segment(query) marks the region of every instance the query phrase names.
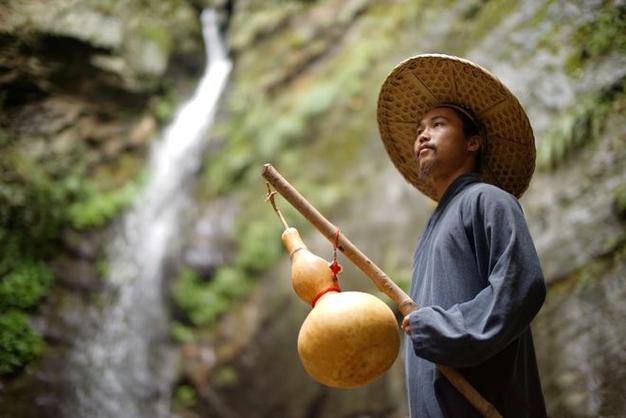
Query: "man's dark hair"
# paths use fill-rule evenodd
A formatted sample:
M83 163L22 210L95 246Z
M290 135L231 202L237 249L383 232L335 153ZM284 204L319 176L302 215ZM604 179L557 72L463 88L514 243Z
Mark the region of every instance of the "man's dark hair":
M480 127L478 125L468 114L454 107L448 107L453 110L461 120L463 125L463 129L464 135L468 138L474 135L480 135L481 133Z
M480 125L476 118L470 117L469 111L463 111L459 109L455 106L446 106L455 112L462 122L463 128L463 132L466 138L476 135L480 135L482 139L481 146L476 156L475 172L479 172L481 164L483 148L485 145L485 139Z

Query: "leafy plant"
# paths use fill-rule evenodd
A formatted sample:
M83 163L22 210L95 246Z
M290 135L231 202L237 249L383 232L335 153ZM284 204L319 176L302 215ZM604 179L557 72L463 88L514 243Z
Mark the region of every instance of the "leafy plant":
M53 275L46 265L41 261L30 259L18 259L14 268L1 276L0 285L0 312L4 311L10 308L20 308L24 309L32 307L46 294L53 281Z
M193 341L194 337L193 330L189 327L177 321L173 321L170 330L170 334L174 340L180 343L188 343Z
M182 268L174 283L172 291L174 301L185 313L189 321L196 326L209 326L213 325L219 316L225 312L229 308L228 297L224 294L214 291L209 283L203 282L196 272L188 268Z
M128 182L124 187L109 191L100 191L97 186L91 184L85 185L82 192L83 198L69 205L67 212L68 222L74 227L78 229L84 229L100 227L106 224L116 217L122 209L126 207L132 202L138 191L138 185L133 182Z
M614 206L618 215L623 219L626 219L626 182L617 186L613 191L613 196Z
M547 132L538 146L537 158L538 166L544 169L554 169L574 151L593 143L593 140L602 134L604 123L609 115L615 111L615 103L624 99L626 90L626 78L623 78L614 84L593 95L581 98L569 112L564 112L564 115L553 123L553 128Z
M0 314L0 374L5 374L13 372L24 365L40 353L43 347L43 342L41 338L31 327L25 314L17 311L10 311L5 313Z
M585 61L599 57L612 51L626 52L626 6L623 5L617 6L607 3L599 12L595 19L578 28L573 34L572 45L578 45L578 50L568 59L568 68L574 68L579 67Z
M175 389L173 406L175 410L179 410L183 409L190 408L195 404L197 400L197 396L195 391L193 387L189 385L181 385Z

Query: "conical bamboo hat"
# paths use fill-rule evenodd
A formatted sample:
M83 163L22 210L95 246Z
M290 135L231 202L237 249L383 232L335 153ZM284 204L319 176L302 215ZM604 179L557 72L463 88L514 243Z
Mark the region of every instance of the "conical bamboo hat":
M378 100L377 119L382 140L391 160L407 181L431 198L436 198L427 183L418 177L418 166L414 151L417 127L423 115L438 105L453 104L466 109L477 118L483 129L486 141L483 145L479 175L483 181L496 185L519 198L527 189L535 167L535 155L534 136L526 113L512 92L487 70L465 59L439 54L424 54L407 59L394 68L383 83Z

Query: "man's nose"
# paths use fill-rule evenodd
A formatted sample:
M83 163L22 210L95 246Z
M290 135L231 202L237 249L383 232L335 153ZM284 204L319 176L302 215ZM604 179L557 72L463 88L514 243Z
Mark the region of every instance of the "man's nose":
M430 135L429 135L427 130L424 130L417 135L414 145L415 150L416 152L420 145L430 140Z

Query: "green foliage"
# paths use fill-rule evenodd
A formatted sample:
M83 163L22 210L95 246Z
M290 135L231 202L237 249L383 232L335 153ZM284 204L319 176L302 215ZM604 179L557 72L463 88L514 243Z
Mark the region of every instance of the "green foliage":
M194 337L193 330L189 327L177 321L173 321L172 325L171 323L170 334L173 339L179 343L187 343L191 342L195 339Z
M172 291L174 301L178 307L182 309L190 322L196 326L210 326L214 325L219 316L226 312L230 306L231 297L215 288L212 282L205 282L199 277L197 273L188 268L182 268L174 283Z
M164 124L170 121L173 117L176 110L177 102L173 89L170 87L166 86L164 93L160 95L155 97L150 103L151 113L154 114L160 123Z
M164 30L163 25L161 24L151 23L153 24L145 24L141 26L139 31L138 36L142 37L155 43L161 48L164 54L168 54L172 47L172 38L169 32Z
M174 302L184 313L187 319L195 326L213 326L222 314L228 311L232 306L234 302L248 295L253 286L253 279L272 265L282 255L279 237L279 228L274 228L264 223L251 223L250 228L243 232L244 239L240 241L241 248L235 261L232 265L226 265L218 269L210 280L204 280L193 270L185 267L181 269L174 283L172 291ZM177 337L186 338L179 328Z
M107 257L100 257L96 260L95 265L95 267L99 277L106 277L109 275L110 271L110 265Z
M37 254L32 249L25 245L23 236L13 234L5 229L0 224L0 241L2 248L0 255L0 374L13 372L24 365L40 352L42 347L41 339L28 323L26 314L17 309L32 309L47 292L53 281L53 275L44 262L29 254Z
M252 203L246 207L237 224L236 237L237 252L233 262L219 267L209 279L203 279L192 269L182 268L174 282L172 290L174 303L183 313L187 321L196 327L212 327L221 316L232 308L233 304L249 295L257 278L277 261L284 253L280 239L281 230L280 223L268 204L264 203L263 196L260 192L259 199L261 207ZM293 215L293 209L286 209L287 216ZM177 331L178 338L182 333Z
M28 323L26 314L21 310L32 309L45 296L53 281L53 275L44 262L54 251L54 245L63 221L63 204L68 194L67 190L56 187L52 176L38 164L16 150L16 142L2 142L0 154L0 171L2 178L0 185L0 374L13 372L24 365L40 352L42 347L41 339Z
M40 339L26 322L26 310L34 310L49 290L53 281L53 275L45 263L58 252L60 231L63 227L68 225L80 228L100 226L112 219L129 200L135 191L133 184L115 191L113 185L105 185L88 178L83 150L79 145L71 151L77 155L46 155L36 152L40 138L22 138L18 140L5 140L6 135L3 131L0 135L0 173L2 177L0 184L0 314L6 325L0 326L0 373L15 371L40 352Z
M267 270L282 254L282 249L280 246L280 242L277 238L281 235L278 220L268 219L264 216L265 222L252 222L245 225L245 229L242 229L238 235L238 249L235 264L239 269L252 273L257 273ZM269 206L266 210L270 211Z
M560 118L556 118L552 124L552 128L548 130L538 145L537 162L539 168L551 170L555 168L576 150L589 145L602 134L605 121L610 114L617 111L615 104L624 99L626 90L626 77L596 94L581 98L570 111L564 112Z
M613 199L615 208L619 217L626 220L626 183L622 183L613 190Z
M595 19L578 28L573 34L571 44L577 46L577 50L568 58L567 67L571 72L575 72L582 67L585 62L591 60L596 59L612 51L616 51L622 54L626 53L626 6L622 5L618 6L613 5L612 2L606 2L604 7L600 11Z
M45 174L11 152L0 156L0 170L3 175L3 180L0 184L0 227L4 228L13 241L19 241L19 245L26 244L33 247L38 247L55 237L63 217L62 204L65 193L54 188Z
M275 105L263 100L256 107L248 107L248 97L242 97L231 102L232 109L237 113L226 127L226 135L229 139L220 152L210 159L206 167L204 186L211 196L221 195L243 180L259 173L261 163L273 160L276 155L291 147L314 137L315 133L311 128L316 117L328 111L340 92L339 86L320 86L306 95L277 100ZM275 114L281 114L280 118L276 119Z
M197 396L195 391L193 387L189 385L181 385L176 388L174 395L173 404L173 409L177 411L193 407L197 400Z
M352 107L355 100L360 100L366 82L363 78L370 73L372 62L379 50L379 45L366 44L350 50L339 59L332 62L323 77L313 83L302 85L297 93L272 97L257 80L248 80L241 76L239 82L242 86L233 93L227 105L231 113L230 121L218 128L220 136L229 138L220 150L208 158L202 181L202 187L208 198L226 193L252 179L258 179L260 169L265 162L276 162L277 156L287 153L293 148L307 146L319 140L320 132L324 127L319 121L337 111Z
M86 229L98 227L102 227L113 219L126 207L132 202L138 191L139 187L137 183L131 182L120 188L109 191L102 191L98 190L97 186L91 183L86 183L82 191L82 198L69 205L67 212L67 216L69 224L78 229Z
M251 10L249 14L239 13L235 14L233 26L237 28L231 36L231 45L233 49L250 48L256 42L261 39L267 34L272 32L285 23L290 16L301 8L294 2L282 2L281 7L262 7L261 10ZM249 7L259 7L251 2ZM238 21L245 16L245 21Z
M4 274L0 273L0 313L10 308L20 308L24 309L32 307L46 294L53 281L53 276L51 272L43 262L37 260L19 259L15 261L13 268Z
M233 386L237 385L238 381L239 381L236 370L232 367L228 366L222 366L216 371L213 383L220 387L226 387Z
M31 327L25 314L15 311L11 311L0 314L0 374L11 373L24 365L41 352L43 345L42 339Z

